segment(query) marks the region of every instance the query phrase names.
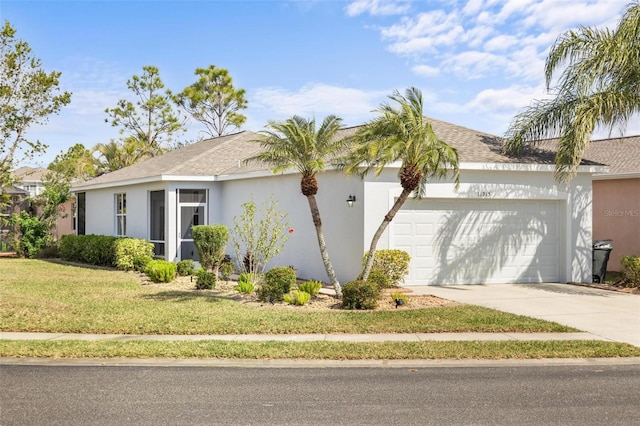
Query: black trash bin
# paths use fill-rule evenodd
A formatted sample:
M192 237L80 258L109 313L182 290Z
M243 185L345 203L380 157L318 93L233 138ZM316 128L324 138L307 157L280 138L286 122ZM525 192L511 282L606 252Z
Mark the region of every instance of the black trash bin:
M605 281L607 266L611 251L613 248L612 240L594 240L593 243L592 250L593 254L592 267L592 283L602 283Z

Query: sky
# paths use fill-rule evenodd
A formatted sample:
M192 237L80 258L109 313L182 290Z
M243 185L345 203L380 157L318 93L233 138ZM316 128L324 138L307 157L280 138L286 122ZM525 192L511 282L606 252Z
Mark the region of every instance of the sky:
M562 32L582 26L615 28L629 0L451 0L397 1L393 0L237 1L210 0L188 1L155 0L65 1L0 0L0 21L8 21L17 31L16 38L27 41L47 72L61 71L60 88L72 93L71 103L44 126L30 128L26 136L49 145L45 154L19 164L45 167L60 153L79 142L88 148L120 137L118 130L106 122L105 108L115 107L119 99L135 100L126 83L134 75L142 75L142 66L155 65L166 88L178 93L196 81L194 70L212 65L229 70L235 87L245 89L248 101L246 130L261 131L269 120L283 120L297 114L321 122L329 113L342 117L346 126L360 125L375 117L374 110L396 90L403 92L412 85L422 91L427 116L502 137L513 117L534 100L546 97L543 67L549 48ZM203 137L202 126L190 121L187 132L178 140L193 141ZM640 120L636 117L627 126L625 135L640 135Z

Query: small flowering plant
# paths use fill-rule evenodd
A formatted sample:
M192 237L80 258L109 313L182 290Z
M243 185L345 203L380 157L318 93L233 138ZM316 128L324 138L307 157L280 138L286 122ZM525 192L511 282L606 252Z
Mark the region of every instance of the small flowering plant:
M271 198L258 208L252 196L250 201L242 204L243 213L239 216L234 216L233 220L234 224L232 235L232 243L240 268L256 277L263 274L267 263L276 255L281 252L290 235L294 233L294 229L290 225L287 219L287 213L278 211L277 207L278 203L271 194ZM243 263L243 259L249 259Z

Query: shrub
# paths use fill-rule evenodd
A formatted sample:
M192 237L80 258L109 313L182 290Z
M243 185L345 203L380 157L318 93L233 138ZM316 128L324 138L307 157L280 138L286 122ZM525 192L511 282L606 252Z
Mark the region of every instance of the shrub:
M217 275L221 263L223 262L227 243L229 239L229 232L227 227L223 225L197 225L192 227L194 243L198 252L201 264L206 271L213 271Z
M15 248L18 256L23 256L29 258L35 258L40 250L46 246L52 239L47 222L39 218L31 215L24 210L20 215L14 213L9 220L7 225L11 231L12 244Z
M294 290L289 293L284 295L284 301L288 304L304 306L311 298L311 295L304 291L298 290Z
M258 297L260 301L282 301L285 293L288 293L296 282L296 278L295 271L289 267L277 267L270 270L266 273L264 282L258 293Z
M253 292L254 290L254 285L251 278L251 274L247 273L242 273L239 275L239 279L238 284L235 289L240 292L243 293L249 294Z
M368 281L377 284L379 288L389 288L394 287L390 276L388 275L380 269L372 269L368 277Z
M58 257L58 248L57 244L53 243L49 243L44 247L39 250L37 257L43 259L49 258L54 258Z
M163 282L167 283L172 281L176 275L176 265L175 263L163 260L150 260L145 268L145 272L153 282Z
M60 257L65 260L84 263L100 266L114 267L115 263L115 245L118 238L113 236L93 235L65 235L60 240L58 252Z
M310 296L315 296L319 291L322 287L322 283L319 281L311 280L300 283L298 286L298 290L305 292L310 294Z
M376 250L372 269L370 274L378 275L374 280L383 284L382 288L386 288L394 286L403 281L409 270L410 256L406 251L395 249ZM388 281L380 277L379 274L382 274L388 277ZM365 253L363 260L363 266L366 261L367 254ZM374 273L375 270L379 272Z
M229 280L230 276L234 273L235 269L233 263L230 259L228 260L227 261L226 258L220 266L220 272L221 278L227 281Z
M399 291L395 291L397 292L393 292L390 296L392 300L396 305L396 309L399 306L403 305L407 305L409 301L409 297L405 294Z
M627 287L640 287L640 256L625 256L621 259L622 273L624 282Z
M217 276L215 273L206 271L204 268L200 267L194 272L197 278L196 283L196 289L202 290L203 289L213 289L217 281Z
M366 281L356 280L345 284L342 289L342 304L344 309L372 309L377 306L380 294L380 288L374 283Z
M144 271L148 263L153 260L154 250L153 243L143 239L127 238L120 238L114 243L115 251L115 266L119 269L129 271L129 270Z
M176 266L177 268L177 273L181 276L186 276L193 275L195 268L195 262L191 259L186 259L179 261Z

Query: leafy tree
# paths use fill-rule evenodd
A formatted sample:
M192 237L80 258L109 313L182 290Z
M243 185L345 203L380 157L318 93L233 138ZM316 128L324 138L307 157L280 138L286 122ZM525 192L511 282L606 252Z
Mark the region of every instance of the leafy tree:
M213 137L221 136L227 133L229 129L238 128L246 121L246 116L238 112L248 107L244 89L235 89L228 70L211 65L207 68L197 68L195 72L199 79L193 84L187 87L179 94L175 98L176 103L185 109L192 117L205 125L207 133Z
M359 129L352 139L354 144L345 165L345 172L358 174L363 177L374 169L376 177L390 164L401 161L401 166L398 174L402 188L402 192L386 215L373 236L361 277L362 282L367 280L373 264L377 244L384 231L411 194L420 197L424 195L428 177L442 178L452 172L457 185L459 180L458 159L457 151L436 136L429 121L424 117L422 93L419 89L412 87L407 89L403 97L397 90L389 98L396 104L383 103L377 111L379 116Z
M558 86L554 88L555 98L548 100L538 100L515 117L506 134L505 149L508 154L520 155L526 146L541 139L559 137L556 159L556 178L563 183L570 180L574 175L596 126L602 126L612 132L617 126L623 131L630 118L640 111L640 5L637 1L629 5L615 30L582 27L562 34L551 48L545 65L546 89L552 92L551 85L554 77L559 72Z
M97 156L97 167L96 174L99 175L120 169L132 165L145 158L143 143L136 138L130 137L121 142L112 140L106 144L97 144L93 149Z
M135 75L127 82L127 86L135 95L139 99L134 103L124 99L119 100L115 108L107 108L105 111L109 117L104 120L115 127L120 127L120 133L126 135L125 141L135 140L141 144L137 148L140 152L138 159L159 155L168 147L175 133L184 130L183 122L173 109L172 95L169 90L162 91L164 84L160 78L158 68L153 66L144 66L142 76Z
M83 144L75 144L66 151L57 155L47 168L70 182L75 179L87 179L96 176L96 161L91 152Z
M70 102L71 96L70 92L60 92L59 87L60 72L47 72L43 70L41 60L34 56L28 43L15 38L16 31L6 20L0 31L0 187L7 187L15 183L10 172L19 161L30 158L45 151L46 145L37 140L29 140L26 135L29 126L45 124L49 116L57 113Z
M327 116L317 130L315 119L308 120L296 115L282 122L268 121L267 130L261 132L265 137L257 141L264 148L263 152L247 160L252 161L258 160L273 166L273 172L278 173L291 168L295 169L302 175L301 182L301 190L303 195L307 197L323 263L331 283L334 287L338 298L341 294L341 288L331 263L323 234L321 217L315 196L318 191L317 174L325 170L326 162L332 160L344 149L345 143L344 139L335 138L342 125L342 119L334 115Z

